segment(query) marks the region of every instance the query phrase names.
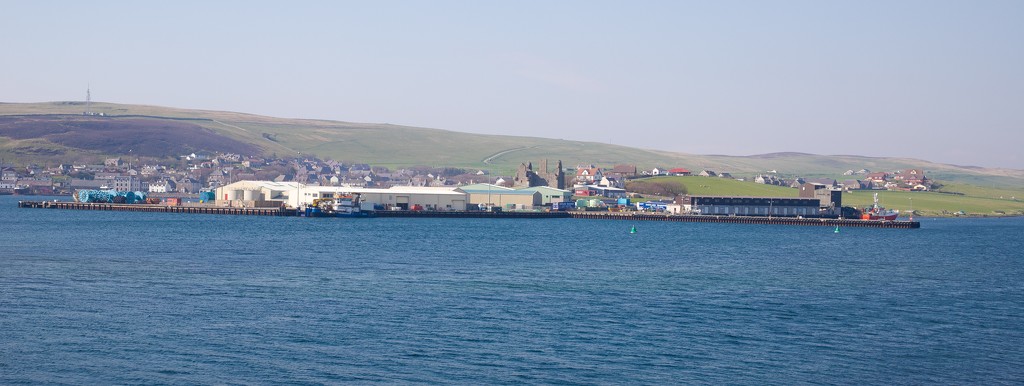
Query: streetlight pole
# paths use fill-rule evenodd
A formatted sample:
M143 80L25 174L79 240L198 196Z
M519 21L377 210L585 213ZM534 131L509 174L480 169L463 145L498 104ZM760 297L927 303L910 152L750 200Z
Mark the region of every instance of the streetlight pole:
M913 221L913 216L914 214L912 197L908 197L908 198L910 201L910 213L909 220L912 221Z

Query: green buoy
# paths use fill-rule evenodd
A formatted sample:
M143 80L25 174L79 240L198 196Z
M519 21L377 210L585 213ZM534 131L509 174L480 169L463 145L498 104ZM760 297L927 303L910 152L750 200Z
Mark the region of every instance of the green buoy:
M636 234L637 232L635 225L633 226L632 227L630 231L631 234Z
M840 233L840 229L838 225L837 225L834 231L834 233Z

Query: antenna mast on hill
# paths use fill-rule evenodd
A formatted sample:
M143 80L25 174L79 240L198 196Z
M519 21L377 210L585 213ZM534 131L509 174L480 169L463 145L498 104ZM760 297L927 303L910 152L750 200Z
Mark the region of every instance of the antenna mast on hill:
M87 85L86 109L86 110L83 115L91 115L91 89L90 91L91 86Z

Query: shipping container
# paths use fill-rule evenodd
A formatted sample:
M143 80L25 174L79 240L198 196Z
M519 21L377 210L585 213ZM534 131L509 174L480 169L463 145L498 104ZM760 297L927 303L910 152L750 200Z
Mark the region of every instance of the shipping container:
M571 201L567 201L569 202L561 202L553 203L553 210L560 211L567 211L572 210L576 208L576 203Z

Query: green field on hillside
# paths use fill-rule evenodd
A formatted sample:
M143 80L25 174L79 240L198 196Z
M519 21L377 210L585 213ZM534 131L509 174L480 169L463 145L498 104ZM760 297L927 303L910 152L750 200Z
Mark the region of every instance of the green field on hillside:
M843 194L843 205L863 208L871 205L873 201L873 193L878 192L880 205L893 209L898 209L902 212L907 212L912 209L917 215L926 216L946 216L963 211L966 215L977 216L1006 215L1024 215L1024 200L997 199L964 195L958 195L930 192L867 191L854 191Z
M1017 199L1024 200L1024 187L1012 188L992 186L977 185L959 182L953 182L941 181L942 187L937 191L948 193L961 193L968 196L976 197L989 198L1001 200L1010 200Z

